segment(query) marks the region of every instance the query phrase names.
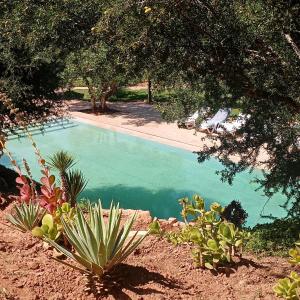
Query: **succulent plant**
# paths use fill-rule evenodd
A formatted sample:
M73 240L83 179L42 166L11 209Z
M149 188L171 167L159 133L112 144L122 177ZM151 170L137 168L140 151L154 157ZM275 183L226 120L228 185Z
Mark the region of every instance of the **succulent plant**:
M50 214L45 214L42 220L42 225L39 227L34 227L32 230L32 232L33 236L41 238L46 238L52 240L57 240L60 235L60 231L59 231L54 219L52 215Z
M290 276L287 278L280 279L277 284L273 289L277 296L288 300L299 300L300 298L300 276L295 272L291 272Z
M300 265L300 239L299 241L295 243L296 247L290 250L289 253L290 257L291 257L289 261L292 265Z
M47 238L46 239L52 246L78 264L77 265L71 264L62 260L57 260L66 265L82 272L98 276L100 278L112 269L115 265L120 263L130 255L143 240L147 234L137 237L138 231L131 236L129 234L136 217L136 213L121 227L121 218L122 214L118 205L111 205L108 220L109 221L105 222L102 208L100 200L97 205L93 206L89 204L88 212L89 218L85 217L81 209L77 208L74 222L70 225L62 216L61 218L64 234L74 250L71 252L54 241Z
M150 224L148 228L149 228L149 232L150 234L161 235L163 234L163 230L161 228L159 221L156 219L154 219Z
M203 199L200 196L194 195L191 201L187 198L183 198L178 201L183 205L182 215L187 225L178 233L166 233L167 239L177 245L181 243L187 242L193 245L192 253L196 266L211 269L217 269L218 265L226 262L231 263L232 261L232 257L238 253L241 255L244 243L250 238L250 233L247 232L240 229L233 224L222 219L221 216L224 210L222 206L218 203L212 203L209 210L205 210L205 204ZM192 223L188 221L192 219Z
M16 227L23 232L32 230L40 221L43 216L45 213L44 209L42 208L37 204L30 201L28 202L30 203L23 202L19 205L15 205L13 209L13 213L6 216L7 220Z
M276 295L282 298L289 300L299 300L300 298L300 276L297 272L293 271L292 270L289 277L285 278L279 280L276 286L272 287ZM292 258L288 261L293 265L300 265L300 241L299 241L295 243L296 247L295 248L290 250L289 253L291 257Z

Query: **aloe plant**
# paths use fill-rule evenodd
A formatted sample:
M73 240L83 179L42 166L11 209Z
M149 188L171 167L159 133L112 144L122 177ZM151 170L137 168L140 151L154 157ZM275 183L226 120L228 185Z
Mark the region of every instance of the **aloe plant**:
M111 204L108 220L105 223L102 208L100 200L94 207L89 203L88 210L89 219L85 217L81 209L77 208L74 220L71 224L61 218L64 234L74 250L71 252L54 241L46 239L52 246L72 260L76 262L79 266L68 263L62 260L56 259L58 261L81 272L97 276L100 278L112 269L115 265L120 263L126 259L136 248L141 243L148 233L140 237L137 237L138 231L131 236L129 234L136 217L136 213L121 227L121 219L122 213L117 205Z
M6 217L9 222L15 226L21 231L24 232L32 230L40 221L44 214L45 214L45 210L42 208L37 204L30 201L29 203L23 202L19 205L15 205L13 210L13 214L8 214Z

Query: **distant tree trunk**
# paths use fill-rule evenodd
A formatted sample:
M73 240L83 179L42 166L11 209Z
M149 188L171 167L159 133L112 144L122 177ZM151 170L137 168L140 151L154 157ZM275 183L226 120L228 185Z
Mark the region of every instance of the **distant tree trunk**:
M89 94L90 96L90 100L92 107L93 114L94 113L96 113L97 109L96 102L97 98L94 91L94 87L92 86L87 78L83 78L86 85L87 85Z
M110 82L112 83L109 83L104 86L102 94L100 100L100 106L99 108L101 112L104 112L108 110L107 103L107 102L112 95L115 94L117 90L117 86L115 82Z
M148 88L147 86L148 90L147 99L147 103L150 104L152 103L152 83L150 79L148 79Z

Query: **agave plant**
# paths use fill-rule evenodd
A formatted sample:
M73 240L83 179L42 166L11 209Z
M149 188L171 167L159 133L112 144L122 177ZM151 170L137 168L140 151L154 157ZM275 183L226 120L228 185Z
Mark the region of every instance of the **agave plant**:
M72 207L74 207L76 203L78 197L85 187L87 183L87 181L81 171L77 170L72 170L65 174L66 186L66 190L68 197L68 199Z
M67 194L67 183L66 181L67 171L75 165L75 163L74 159L68 152L64 151L58 151L50 157L49 156L49 160L48 165L49 163L50 167L56 169L59 173L61 180L61 188L63 192L63 199L66 200Z
M147 235L148 233L141 236L137 237L138 232L136 232L130 237L130 231L136 218L136 213L122 226L120 226L122 213L117 205L111 204L108 220L106 223L104 220L102 207L100 202L93 207L90 203L88 210L89 219L85 218L83 213L80 208L77 208L76 215L73 223L69 224L62 217L61 220L65 236L75 251L71 252L53 241L45 238L51 245L71 259L80 265L79 267L61 260L57 259L56 260L81 272L97 276L100 278L112 269L116 265L122 262L131 254Z
M23 202L19 205L15 205L14 208L14 212L13 214L9 214L6 216L7 220L15 226L21 231L24 232L32 230L40 221L44 214L45 214L45 210L42 208L37 204L33 203L30 201L29 203Z

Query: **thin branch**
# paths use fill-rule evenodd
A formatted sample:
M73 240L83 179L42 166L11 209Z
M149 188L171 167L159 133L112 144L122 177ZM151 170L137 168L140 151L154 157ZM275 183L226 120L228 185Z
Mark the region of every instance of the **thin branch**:
M296 44L293 40L290 34L284 34L285 38L287 41L292 47L295 53L298 57L300 60L300 50Z

